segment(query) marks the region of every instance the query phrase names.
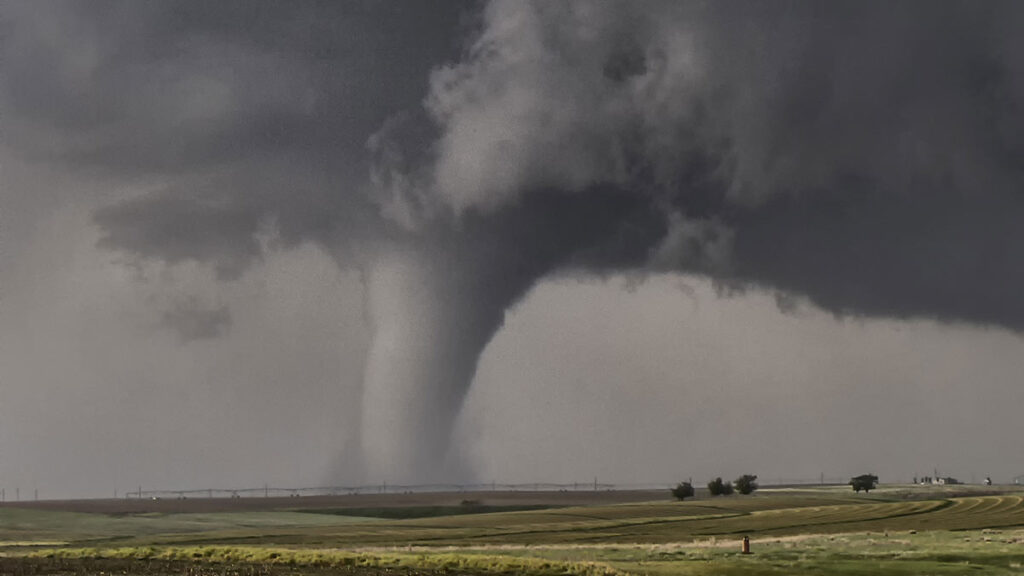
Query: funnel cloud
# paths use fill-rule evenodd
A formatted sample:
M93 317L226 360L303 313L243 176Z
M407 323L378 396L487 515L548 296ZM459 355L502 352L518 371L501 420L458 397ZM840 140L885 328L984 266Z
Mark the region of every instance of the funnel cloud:
M1013 2L566 2L490 1L425 6L378 2L284 4L267 2L12 2L4 6L2 111L10 144L20 156L104 181L92 215L102 249L134 261L206 267L221 283L237 282L274 251L313 245L362 278L369 343L359 406L362 476L402 483L458 480L474 473L452 446L452 434L484 352L516 304L544 279L685 273L709 279L723 296L769 290L785 314L804 300L838 317L870 317L1024 329L1024 176L1019 163L1024 154L1024 7ZM227 308L202 306L186 296L162 320L185 341L218 338L234 325Z

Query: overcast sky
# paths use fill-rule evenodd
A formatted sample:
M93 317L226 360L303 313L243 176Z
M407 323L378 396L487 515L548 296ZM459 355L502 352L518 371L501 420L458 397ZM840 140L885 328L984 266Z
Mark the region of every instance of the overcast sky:
M1017 3L472 2L431 5L381 2L11 1L0 6L0 487L46 497L107 496L137 488L174 489L433 481L667 483L755 473L767 481L878 474L884 483L932 473L1007 482L1023 472L1024 231L1024 107L1024 12Z

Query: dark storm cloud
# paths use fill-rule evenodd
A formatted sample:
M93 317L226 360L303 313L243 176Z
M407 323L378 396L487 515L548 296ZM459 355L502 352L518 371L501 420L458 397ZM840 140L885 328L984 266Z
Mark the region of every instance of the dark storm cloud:
M738 215L734 257L737 277L808 295L819 306L842 314L890 316L900 318L923 317L1007 326L1017 330L1024 329L1024 304L1016 295L1024 286L1024 236L1018 223L1024 212L1024 199L1017 190L962 190L945 183L920 183L921 189L894 197L873 189L869 183L848 183L841 202L830 192L803 198L782 197L772 201L756 212Z
M735 233L730 274L739 279L805 294L822 307L841 313L900 317L921 316L1024 328L1024 305L1013 294L1024 286L1024 238L1015 222L1024 216L1024 176L1017 159L1024 150L1024 119L1020 107L1024 77L1018 37L1008 31L1022 22L1021 11L1013 4L936 3L887 5L867 4L823 11L820 7L792 12L801 39L793 49L789 65L770 52L771 43L784 44L790 23L775 17L780 29L764 32L756 69L775 71L777 84L760 104L759 134L752 138L743 126L733 134L737 142L750 137L760 150L757 177L740 182L741 194L757 200L731 204L724 187L713 210ZM692 213L690 188L675 192L674 202ZM735 148L725 159L735 161Z
M225 334L231 325L231 317L227 306L218 306L212 307L205 304L197 298L193 297L179 300L169 309L164 312L161 318L161 324L175 332L182 343L219 337Z
M106 234L102 245L147 257L212 262L224 276L234 277L258 255L253 234L259 222L272 223L288 243L317 239L337 254L376 211L366 194L365 141L389 116L416 106L426 89L429 67L458 53L458 29L466 7L458 2L430 8L374 2L303 2L291 4L236 2L100 2L84 4L74 2L12 3L4 6L2 104L6 139L27 157L142 183L155 192L98 211L97 222Z
M101 247L117 249L129 246L132 252L143 257L163 259L172 264L190 260L211 264L221 279L237 279L245 268L255 259L259 258L261 250L256 238L260 225L260 212L253 207L241 206L222 200L213 195L175 194L166 191L102 208L95 213L95 221L106 233L99 243Z
M513 304L541 278L562 271L663 270L705 273L728 290L759 286L806 298L836 313L928 318L1024 328L1023 170L1024 135L1024 12L1017 3L917 2L534 2L497 0L483 4L172 2L28 3L5 5L3 101L6 135L27 156L145 184L151 191L96 211L103 246L146 258L206 263L223 278L236 278L261 255L261 233L292 245L312 241L366 273L370 322L376 335L367 364L368 422L383 439L394 422L410 422L391 447L418 438L409 454L392 454L387 443L368 447L382 466L401 459L436 467L481 353Z
M1021 207L1021 57L1013 31L1021 13L1014 4L908 3L813 4L677 3L550 5L494 2L484 8L478 32L470 34L466 5L442 12L381 3L220 3L19 3L5 9L3 106L8 125L25 153L130 175L162 177L160 190L98 211L104 246L176 262L188 259L211 263L223 277L234 277L259 255L258 230L271 222L290 243L316 239L338 255L350 240L389 227L374 205L400 200L417 229L447 226L446 210L498 213L540 189L581 196L598 185L653 199L664 211L644 255L617 265L683 268L802 293L833 311L904 316L916 314L1021 327L1024 315L1013 295L1024 281L1018 269L1023 243L1014 224ZM392 171L407 178L401 191L388 179L367 195L365 141L390 116L411 109L416 127L426 123L414 112L424 94L437 131L420 129ZM409 135L388 130L373 146L379 157ZM457 57L461 34L476 44L459 62L431 73L431 68ZM589 218L585 199L569 219Z
M1024 238L1015 223L1024 213L1024 174L1018 166L1023 140L1024 63L1015 29L1023 18L1016 4L912 3L751 4L617 3L561 5L493 1L486 10L486 26L465 60L436 72L428 107L443 128L434 162L436 193L458 212L501 212L537 186L584 197L595 182L654 199L662 208L665 235L652 239L647 255L625 265L704 272L737 289L752 283L802 294L835 313L930 317L1024 328L1024 307L1014 295L1024 288ZM588 218L585 201L575 217Z
M424 91L426 66L449 55L454 44L447 34L461 9L423 10L373 2L352 3L306 2L292 4L233 2L98 2L85 4L69 2L21 3L5 9L9 31L5 40L5 106L14 121L33 121L37 127L52 129L29 142L68 159L110 164L119 169L179 171L186 167L269 152L351 151L360 149L366 137L388 115L415 104ZM55 134L61 137L58 143L42 142Z

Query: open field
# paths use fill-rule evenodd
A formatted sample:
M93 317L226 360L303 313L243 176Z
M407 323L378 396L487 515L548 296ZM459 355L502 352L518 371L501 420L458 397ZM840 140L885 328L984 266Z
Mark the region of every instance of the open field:
M507 493L384 495L314 499L235 499L229 503L184 501L29 503L0 506L0 574L48 574L117 572L133 574L451 573L620 574L965 574L1024 574L1024 493L1007 488L956 487L938 488L898 486L858 495L844 487L764 489L751 496L703 497L679 503L669 500L666 493ZM744 535L751 538L754 555L739 555L739 542Z
M468 499L478 500L492 506L565 506L641 502L664 497L665 492L646 490L581 491L501 491L474 493L468 492L431 492L375 494L369 493L347 495L261 498L257 497L242 498L134 499L51 500L0 504L0 508L12 507L115 515L149 513L189 513L288 510L320 510L324 509L443 506L455 506Z

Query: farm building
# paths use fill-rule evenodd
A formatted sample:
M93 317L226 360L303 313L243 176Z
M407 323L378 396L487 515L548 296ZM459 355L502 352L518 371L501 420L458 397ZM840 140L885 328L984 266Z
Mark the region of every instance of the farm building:
M924 485L930 484L933 485L952 485L961 484L961 482L955 478L951 477L937 477L939 476L932 477L926 476L921 478L917 483Z

